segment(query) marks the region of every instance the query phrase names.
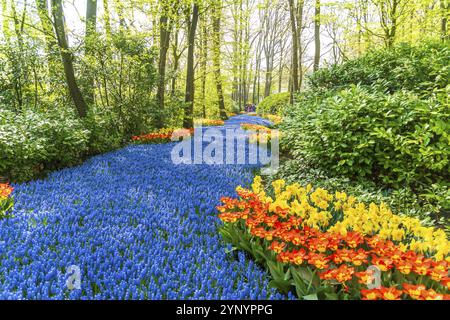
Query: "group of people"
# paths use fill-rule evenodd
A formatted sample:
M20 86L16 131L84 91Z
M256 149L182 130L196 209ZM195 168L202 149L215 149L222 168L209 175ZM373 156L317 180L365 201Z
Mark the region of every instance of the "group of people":
M244 108L244 111L247 112L256 112L256 105L251 103L247 103Z

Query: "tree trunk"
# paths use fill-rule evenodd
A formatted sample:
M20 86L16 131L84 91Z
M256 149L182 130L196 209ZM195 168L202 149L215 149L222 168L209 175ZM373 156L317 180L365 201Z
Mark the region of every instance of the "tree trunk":
M298 79L299 81L298 68L299 70L298 61L298 54L299 50L298 41L298 31L296 19L294 0L289 0L289 9L291 26L292 38L292 59L291 66L292 64L291 79L292 77L291 103L293 99L293 93L298 92L299 90L299 84Z
M303 79L303 69L302 65L303 59L302 36L303 33L304 5L305 0L299 0L298 5L296 18L297 24L297 33L298 41L297 39L298 49L298 78L299 76L298 85L298 90L300 91L302 87Z
M167 14L164 11L160 18L160 44L159 51L158 74L159 75L158 82L156 99L160 110L156 117L156 121L155 125L159 128L161 128L164 126L165 92L165 80L166 66L167 52L169 47L170 33Z
M272 58L273 60L272 50L268 56L267 54L265 59L266 61L265 84L264 89L264 97L265 97L269 96L271 92L272 76L272 67L273 69Z
M62 0L52 0L52 14L54 19L54 23L55 35L57 39L60 50L61 57L64 68L64 71L70 95L73 101L79 116L82 118L86 116L88 108L79 88L75 77L73 65L73 55L69 50L64 24L64 16L62 4Z
M212 50L213 70L216 85L218 100L220 119L226 120L227 118L223 93L223 89L221 75L221 58L220 54L221 32L221 20L222 0L214 0L211 8L212 14L212 26L213 32L212 36L213 44Z
M441 39L444 41L448 40L450 37L450 36L447 30L448 17L450 10L450 3L446 6L444 0L440 0L440 7L442 12L441 23Z
M179 55L178 52L178 47L179 31L177 26L175 26L175 30L172 31L173 35L172 54L172 59L171 63L173 64L171 80L171 86L170 93L171 91L171 96L175 96L176 90L177 77L177 73L179 65L179 61L181 57L181 52Z
M206 90L207 64L208 48L208 44L207 21L206 17L202 17L202 25L201 48L201 59L200 63L201 75L201 96L202 110L202 114L203 118L206 118Z
M280 94L282 90L282 86L283 68L283 56L284 46L281 46L280 58L279 65L279 74L278 91Z
M2 30L6 40L9 42L10 34L9 22L7 18L9 16L8 9L8 5L7 0L2 0Z
M193 128L193 118L194 96L194 84L195 80L194 75L194 59L195 41L195 37L198 19L199 15L199 11L198 4L194 2L192 10L192 16L188 29L188 43L187 66L186 80L185 101L185 105L183 125L186 128Z
M259 94L259 89L257 89L257 86L259 82L260 66L260 61L262 48L261 41L261 37L259 37L256 52L255 70L253 83L252 98L252 104L257 104L259 99L260 98L256 95Z
M97 9L97 0L87 0L86 7L86 13L85 36L85 55L88 60L93 53L93 49L95 44ZM94 85L94 76L90 70L86 67L85 82L85 93L86 103L89 105L94 103L95 96Z
M321 8L320 0L316 0L315 3L314 27L315 50L314 59L313 70L316 71L319 69L320 57L320 6Z
M232 91L231 98L235 104L239 99L239 83L238 74L240 54L239 48L240 46L239 31L240 15L240 11L238 7L239 0L232 1L231 13L233 20L233 29L232 52Z

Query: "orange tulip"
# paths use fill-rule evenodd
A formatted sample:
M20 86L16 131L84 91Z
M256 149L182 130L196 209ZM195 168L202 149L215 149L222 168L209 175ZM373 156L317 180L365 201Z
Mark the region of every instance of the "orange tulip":
M401 273L406 275L410 273L413 267L413 264L407 261L399 261L396 265L396 267Z
M402 291L395 288L396 287L392 287L386 288L387 287L382 287L378 290L380 290L381 298L385 300L401 300L400 297L403 292Z
M421 299L422 293L427 288L423 285L415 285L411 284L403 283L404 293L408 294L410 297L416 300L417 300Z
M353 253L351 257L351 261L354 265L359 266L363 264L363 263L367 263L367 258L368 254L367 253L364 249L360 248L358 251Z
M286 246L286 243L282 242L274 241L271 244L270 249L276 253L279 253L283 251Z
M393 266L393 261L390 259L386 257L380 257L382 258L373 255L372 258L372 263L378 267L381 271L386 271L390 270Z
M319 253L313 253L309 255L308 263L315 266L318 269L324 269L328 268L328 266L329 258L324 255L325 254Z
M291 254L291 257L290 262L297 265L301 265L307 258L308 260L308 256L305 250L303 249L302 249L298 251L294 250Z
M373 270L366 270L368 271L363 271L355 273L355 275L358 279L358 283L365 285L372 282L373 276Z
M362 300L377 300L381 298L381 295L379 290L377 289L363 289L360 291L362 298Z
M444 294L437 293L435 290L431 289L427 290L423 290L421 295L424 300L444 300Z
M362 236L359 233L355 232L348 232L344 240L350 248L355 248L360 244L364 242L364 240Z
M449 291L450 289L450 277L446 277L448 278L443 279L440 283L445 286Z
M413 266L413 272L419 275L427 275L429 271L430 265L432 264L428 263L424 263L418 262L420 263L415 263ZM416 261L418 261L417 259Z
M428 275L431 276L432 279L436 281L440 281L445 278L447 277L448 273L445 271L434 268L434 269L428 271Z
M349 267L346 265L341 265L337 270L336 268L336 272L334 276L336 280L342 283L347 281L351 280L354 273L354 268L350 267Z

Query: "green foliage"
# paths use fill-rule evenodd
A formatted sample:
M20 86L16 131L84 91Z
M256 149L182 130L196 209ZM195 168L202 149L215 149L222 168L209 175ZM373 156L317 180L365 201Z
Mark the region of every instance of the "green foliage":
M130 141L131 136L151 131L153 118L160 109L155 103L153 91L156 79L154 49L143 36L119 32L109 38L97 36L89 42L89 55L82 52L83 46L78 47L79 52L73 51L74 55L80 57L75 65L77 79L84 98L89 104L88 117L79 120L73 113L74 107L67 94L62 66L54 61L61 61L57 52L48 56L48 65L45 57L37 55L38 49L27 43L28 50L22 53L16 48L10 45L1 46L0 61L0 106L1 110L0 121L0 176L5 176L14 181L24 181L41 176L51 170L77 164L87 156L112 150L122 146ZM36 52L36 58L20 55Z
M272 94L265 98L258 104L257 108L257 112L261 114L281 114L285 108L285 107L289 105L290 97L290 93L288 92L282 92L284 93L280 93Z
M333 176L338 174L353 178L366 178L378 181L388 186L398 187L402 185L428 184L449 178L450 156L449 142L450 116L447 100L443 95L425 100L419 98L414 94L401 91L388 95L377 91L371 92L357 85L337 92L333 95L319 96L312 94L302 96L282 128L293 149L292 153L303 158L310 163L316 163L322 168L326 168Z
M24 181L37 176L44 171L75 164L79 162L82 155L86 152L88 147L89 131L85 129L82 122L76 119L72 113L62 110L50 112L44 114L30 111L18 114L1 109L0 116L0 152L2 156L0 164L0 176L5 176L14 181Z
M14 205L14 201L13 197L9 197L5 198L0 197L0 219L11 217L10 211L13 207Z
M89 137L87 154L92 155L107 152L121 147L124 143L128 139L124 138L123 134L120 128L120 122L117 116L113 112L97 111L96 113L90 112L84 122L86 129L90 131Z
M152 92L156 82L155 57L154 49L147 42L145 37L120 32L113 35L111 41L97 36L95 45L92 49L92 54L84 57L82 61L86 70L84 74L85 78L99 79L100 86L96 96L96 104L90 106L95 114L96 121L115 123L119 132L123 135L124 139L129 139L132 135L146 132L152 125L153 119L160 108L156 106ZM81 82L82 87L90 84ZM99 119L100 115L106 119Z
M14 204L14 202L13 198L9 198L3 199L0 198L0 219L2 219L10 217L9 211L11 210Z
M318 71L309 78L309 89L298 96L296 104L286 112L281 128L283 132L281 147L286 159L277 176L292 182L310 183L332 190L342 190L355 195L362 201L384 201L398 212L435 220L440 224L447 224L450 207L450 111L449 105L450 53L448 45L437 43L425 43L415 47L403 44L390 49L375 50L362 57L340 65Z
M351 84L360 84L364 86L376 86L383 91L392 92L404 89L422 93L425 89L429 95L433 89L441 89L446 87L450 82L450 45L440 41L438 42L427 42L415 46L404 43L391 48L387 48L372 50L358 59L348 61L342 64L319 70L308 78L308 84L311 90L320 91L345 87Z

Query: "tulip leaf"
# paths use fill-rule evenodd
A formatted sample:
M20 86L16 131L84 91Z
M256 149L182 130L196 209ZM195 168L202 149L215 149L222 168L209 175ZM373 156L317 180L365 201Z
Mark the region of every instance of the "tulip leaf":
M317 294L313 293L315 294L306 295L302 297L305 300L318 300L318 298Z

